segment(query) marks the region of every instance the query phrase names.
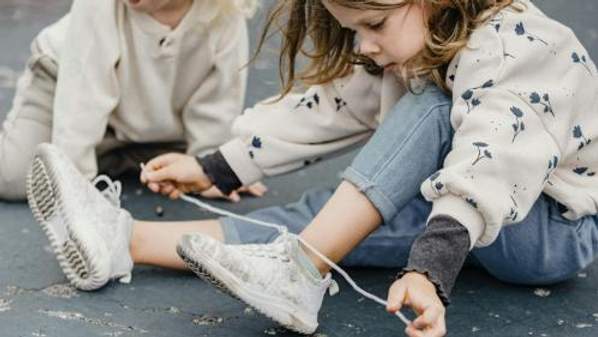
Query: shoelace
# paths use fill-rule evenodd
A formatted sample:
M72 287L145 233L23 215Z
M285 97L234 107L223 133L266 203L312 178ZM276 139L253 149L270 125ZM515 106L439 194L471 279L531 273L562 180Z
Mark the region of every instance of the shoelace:
M253 219L230 212L213 206L182 193L181 199L198 207L218 215L225 216L252 223L258 225L275 229L280 232L281 235L287 235L294 238L300 242L345 279L353 289L365 297L377 303L386 307L388 302L366 291L357 285L355 281L340 267L299 236L288 232L286 227L276 224ZM409 325L410 321L398 310L395 314L405 325Z
M108 176L104 175L99 175L92 181L92 185L97 187L98 184L102 182L106 184L107 187L100 193L111 203L116 207L120 209L121 203L120 198L122 190L122 185L120 181L115 181L111 180Z

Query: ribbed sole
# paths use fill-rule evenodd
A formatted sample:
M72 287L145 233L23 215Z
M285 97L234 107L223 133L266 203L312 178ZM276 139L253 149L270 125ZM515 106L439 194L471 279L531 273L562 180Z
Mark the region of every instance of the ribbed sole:
M229 288L226 284L216 277L210 272L209 268L203 265L192 257L192 253L187 251L184 245L179 244L177 247L177 252L189 269L193 271L196 275L205 281L213 285L219 290L225 294L244 303L259 313L287 329L302 334L312 334L316 329L309 327L291 313L287 312L282 308L278 308L277 312L287 316L293 322L289 324L288 320L279 319L273 315L261 309L252 303L251 297L255 297L255 295L249 295L250 291L242 288L235 289ZM268 301L273 306L276 301ZM231 273L230 277L235 278ZM206 257L206 261L210 259Z
M79 238L79 234L75 232L65 213L61 189L56 182L56 178L50 160L45 159L43 152L34 158L32 165L27 177L27 195L30 207L36 220L40 225L50 242L53 251L63 272L72 285L81 290L94 290L99 288L107 282L107 271L95 265L88 250ZM67 239L64 243L60 243L50 224L50 220L57 215L66 222Z

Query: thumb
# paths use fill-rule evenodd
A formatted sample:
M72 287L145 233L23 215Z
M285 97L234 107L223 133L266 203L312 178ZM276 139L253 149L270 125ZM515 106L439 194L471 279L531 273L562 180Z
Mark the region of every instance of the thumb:
M390 313L394 313L400 310L402 306L405 301L407 294L407 288L402 282L398 281L392 286L389 292L387 303L387 311Z

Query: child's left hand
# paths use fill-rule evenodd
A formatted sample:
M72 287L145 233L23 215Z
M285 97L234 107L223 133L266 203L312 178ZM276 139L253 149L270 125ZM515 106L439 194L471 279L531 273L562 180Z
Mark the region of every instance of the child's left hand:
M235 203L241 201L241 194L247 194L256 197L262 197L267 192L268 188L261 182L258 182L246 187L242 187L238 190L234 191L228 196L224 195L216 186L214 186L208 190L200 193L201 197L212 199L223 199L228 200Z
M387 311L393 313L401 309L403 305L409 306L417 313L418 317L405 329L405 333L411 337L441 337L446 335L445 312L445 308L442 302L438 296L434 284L428 280L426 276L419 273L411 272L406 274L400 279L394 282L389 291Z

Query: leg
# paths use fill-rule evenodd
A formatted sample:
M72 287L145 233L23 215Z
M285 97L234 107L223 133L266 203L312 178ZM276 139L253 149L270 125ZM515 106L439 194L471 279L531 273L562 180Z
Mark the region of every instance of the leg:
M444 158L449 151L452 137L452 128L450 122L450 100L437 88L430 85L422 95L407 94L396 106L344 174L346 181L323 209L301 235L306 240L334 261L338 261L348 254L354 247L379 226L381 222L390 224L396 221L400 223L402 219L396 219L397 214L410 202L419 196L420 184L442 166ZM312 255L311 258L322 272L328 272L328 266ZM423 230L423 223L418 225Z
M491 274L500 280L511 283L534 285L546 285L562 281L570 278L587 266L598 256L598 216L587 216L576 221L571 221L562 217L558 204L551 198L542 194L526 218L520 223L504 228L495 242L487 248L475 249L471 252L483 267Z
M49 142L51 138L52 110L56 83L57 69L56 63L47 56L39 55L34 55L30 60L24 74L19 80L12 109L9 113L0 133L0 199L15 200L25 199L25 177L37 145L44 142Z
M224 241L224 235L219 221L215 220L207 220L205 221L173 222L174 223L162 222L145 222L141 221L133 223L133 228L130 247L131 256L135 264L143 264L175 269L187 269L181 259L176 252L176 246L179 240L184 234L195 233L200 233L211 237L219 241Z

